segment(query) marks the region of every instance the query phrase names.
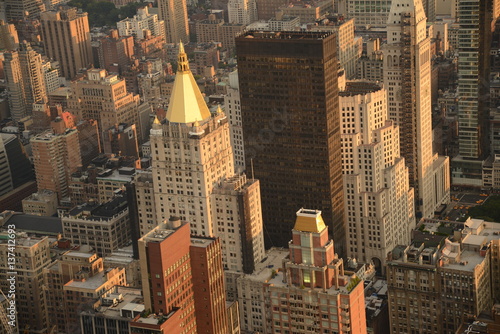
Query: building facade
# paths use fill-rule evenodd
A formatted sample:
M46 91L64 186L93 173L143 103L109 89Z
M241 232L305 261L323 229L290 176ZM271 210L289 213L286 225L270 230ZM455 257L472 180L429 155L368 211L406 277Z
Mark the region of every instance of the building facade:
M435 234L443 228L440 222L424 221L424 234L408 246L398 246L389 254L387 269L389 305L391 333L400 333L404 331L423 330L427 333L436 333L451 334L456 332L463 322L474 320L482 313L490 313L495 299L498 295L498 281L495 275L499 273L494 264L498 263L498 245L500 224L469 218L462 226L452 229L452 235L446 236ZM443 226L450 232L449 226ZM434 231L434 236L428 233Z
M235 169L238 173L244 171L246 167L245 161L244 150L243 131L241 111L240 95L239 91L237 70L229 74L229 86L227 87L227 91L224 97L224 105L225 111L229 118L231 141L231 145L233 149Z
M387 91L378 84L370 82L355 81L347 83L346 89L340 92L339 100L341 115L342 162L344 178L344 199L347 224L347 255L364 263L372 261L378 271L384 272L386 254L399 244L408 244L411 239L411 232L415 226L413 189L409 185L408 169L404 160L400 155L399 138L399 129L393 122L388 120L387 107Z
M46 8L44 1L40 0L24 0L20 1L12 0L6 0L4 5L5 11L5 17L8 22L13 21L29 19L38 18L40 17L40 13L45 12Z
M284 32L270 33L248 32L236 39L239 83L246 166L253 164L254 176L261 181L261 187L263 219L266 223L266 246L286 246L290 236L283 231L290 231L295 219L291 213L304 206L321 209L326 223L330 227L340 254L345 254L345 233L343 213L342 174L338 101L338 78L335 34L321 32Z
M266 333L344 333L367 333L365 314L364 290L362 280L354 276L349 276L344 273L343 261L334 252L334 242L328 236L328 229L321 216L321 212L316 210L300 209L297 213L297 219L292 231L292 239L289 243L289 252L271 251L263 265L251 275L247 275L238 279L238 296L241 312L241 323L244 330Z
M492 11L493 1L489 0L457 2L457 8L459 25L458 34L458 51L460 56L458 60L458 137L459 155L454 158L452 164L452 184L457 185L481 187L481 175L482 163L490 153L490 119L489 104L490 76L490 56Z
M167 43L189 42L189 30L187 8L186 0L161 0L158 2L159 14L159 19L164 21L165 31L164 35Z
M433 152L431 93L431 67L430 38L427 33L425 14L420 0L400 0L392 2L390 13L387 23L387 44L383 46L384 56L384 84L388 91L388 105L389 117L400 129L400 150L409 169L410 184L415 190L415 206L417 218L424 217L432 217L436 209L441 205L449 202L449 161L448 157L439 156Z
M106 70L100 69L90 69L84 78L72 82L72 89L73 93L68 101L68 109L80 119L89 120L97 120L101 139L102 142L109 139L108 130L118 124L124 123L131 125L135 123L138 134L138 138L141 138L139 118L139 110L141 105L139 96L128 91L125 80L120 78L115 74L108 74Z
M256 0L228 0L228 23L235 23L240 24L247 25L257 20L257 5Z
M189 224L173 218L165 225L158 226L139 240L139 253L141 264L142 284L145 308L155 314L163 314L168 315L173 312L178 312L177 317L168 321L175 321L171 333L191 333L196 331L196 324L194 294L190 255L190 233ZM136 323L135 328L140 328L142 324L147 323L145 319ZM156 321L155 325L162 324Z
M54 133L50 130L34 137L30 140L33 152L33 158L38 188L54 191L57 195L59 201L69 196L69 192L68 185L71 174L76 171L81 164L80 148L78 138L78 131L75 129L69 129L61 133Z
M100 256L108 256L114 251L125 246L130 243L131 237L127 202L125 196L118 196L106 203L100 204L93 202L78 206L68 212L61 215L63 226L63 236L74 244L85 245L89 245Z
M245 175L235 174L228 122L227 117L220 108L211 114L208 108L190 70L182 44L179 51L178 68L165 119L161 121L155 119L150 135L151 147L153 185L157 224L174 215L190 222L192 235L221 237L225 267L241 271L259 261L263 255L263 233L258 181L246 179Z
M127 18L118 22L117 23L117 28L120 36L133 36L138 39L145 39L145 34L144 30L148 30L155 36L163 36L165 39L165 30L164 21L158 19L158 15L149 13L148 6L137 8L137 14L132 18Z
M30 333L39 334L44 333L48 330L47 305L43 290L44 281L42 271L51 261L50 249L51 245L48 237L37 237L18 234L15 239L15 252L17 260L15 264L15 269L16 273L14 282L10 279L12 270L9 266L9 255L12 251L8 238L2 238L0 242L0 259L2 260L0 266L0 287L4 293L11 290L11 284L14 283L15 287L17 315L17 326L24 329L28 327Z
M87 13L78 12L76 8L66 8L62 7L62 9L43 12L41 15L41 28L45 51L47 56L58 61L61 66L61 74L68 79L73 79L81 69L89 69L93 61L89 26Z
M327 17L317 21L315 25L308 25L308 30L313 31L331 31L335 32L337 44L337 57L339 61L340 68L344 69L347 79L354 79L356 74L356 64L361 55L363 47L362 44L362 38L355 36L354 32L355 30L354 19L344 19L344 17L340 15L329 15Z
M104 37L99 40L100 44L98 51L99 64L100 68L103 68L110 72L116 72L121 74L126 68L132 64L134 58L134 38L129 35L119 35L119 31L112 29L108 36Z
M57 213L57 208L58 202L57 195L54 191L48 190L41 190L22 200L23 212L26 214L42 216L51 216Z
M33 104L41 102L47 98L46 91L45 79L42 67L42 60L41 55L32 49L29 43L26 42L19 44L19 50L4 53L4 69L7 85L9 100L9 106L12 118L17 122L24 118L31 115L33 108Z
M226 310L225 285L224 282L224 272L220 239L207 237L191 237L190 256L194 294L196 323L198 333L205 333L224 334L228 333L228 322Z

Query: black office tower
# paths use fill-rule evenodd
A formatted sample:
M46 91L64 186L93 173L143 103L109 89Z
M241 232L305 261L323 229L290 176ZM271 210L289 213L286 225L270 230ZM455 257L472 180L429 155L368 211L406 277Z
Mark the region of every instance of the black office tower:
M345 231L343 219L342 173L338 102L338 71L335 34L322 32L247 32L236 39L238 70L246 164L249 173L254 172L255 178L260 179L263 217L266 246L287 246L296 217L296 212L301 208L321 210L324 221L330 228L335 244L336 252L345 255Z

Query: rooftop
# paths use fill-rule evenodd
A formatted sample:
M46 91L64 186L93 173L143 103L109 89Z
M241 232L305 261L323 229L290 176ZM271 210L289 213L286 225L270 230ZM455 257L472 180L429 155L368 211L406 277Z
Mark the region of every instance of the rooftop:
M99 204L95 202L91 202L80 205L72 209L69 213L69 217L73 217L80 218L88 220L109 220L114 217L114 216L123 212L128 208L126 197L121 195L115 197L110 201L103 204Z
M308 232L317 233L322 232L326 227L321 215L321 211L317 210L310 210L302 208L296 213L297 217L293 230L304 232Z
M132 319L139 314L145 310L144 303L144 299L142 295L142 291L139 289L135 289L131 288L123 291L118 291L121 293L112 293L101 299L101 305L97 309L98 312L106 317L111 318L116 318L123 317L127 318ZM113 305L112 300L115 299L118 301L118 305ZM111 300L111 303L107 302Z
M113 170L108 170L104 171L97 176L97 180L103 180L116 181L125 183L130 182L132 181L135 173L135 168L129 167L121 167L121 168Z
M205 248L209 246L216 240L215 238L205 237L192 237L190 238L191 242L191 246L199 247L203 247Z
M348 96L361 95L375 92L380 91L383 87L383 85L377 82L367 81L347 81L346 84L345 91L339 92L339 96Z
M16 247L31 247L49 238L47 237L42 237L24 236L20 236L18 233L17 236L15 240L16 244ZM7 244L10 239L6 236L8 235L0 234L0 244Z
M15 213L10 211L6 211L0 214L0 224L4 226L11 224L15 225L17 231L22 231L29 232L52 235L56 235L63 232L61 219L57 217L48 217L44 216L30 215L22 213Z
M136 323L141 323L153 325L160 325L163 323L175 314L179 309L179 308L174 307L170 313L166 315L161 314L150 314L146 316L141 316L136 319L135 320Z
M96 290L103 285L108 281L107 273L113 269L109 268L104 271L86 279L78 280L72 280L64 285L64 290L71 290L71 288L84 289L92 290Z
M239 36L239 38L248 38L271 39L285 39L289 40L306 39L323 39L328 36L333 34L333 32L325 32L323 31L319 32L299 31L295 32L289 31L272 32L252 31L248 31Z
M485 258L478 253L472 251L464 250L460 255L460 262L446 264L442 267L446 268L463 271L473 271L475 267L483 262Z
M282 248L271 248L266 254L265 258L261 262L256 265L254 272L250 275L246 275L245 277L255 281L259 281L263 282L271 278L273 271L278 271L282 266L283 260L289 256L289 250Z
M151 232L147 234L143 237L144 241L153 242L160 242L164 240L175 232L174 230L160 229L156 229Z

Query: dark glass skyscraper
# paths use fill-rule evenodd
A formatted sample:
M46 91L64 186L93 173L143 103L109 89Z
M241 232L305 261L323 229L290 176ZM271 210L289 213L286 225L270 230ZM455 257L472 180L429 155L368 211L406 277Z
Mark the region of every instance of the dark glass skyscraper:
M290 231L293 227L296 211L303 207L321 210L325 222L330 226L338 253L344 256L345 244L345 232L343 218L342 175L338 101L338 71L335 36L331 33L319 32L247 32L236 39L241 107L246 164L261 182L261 196L266 246L287 246L291 236Z

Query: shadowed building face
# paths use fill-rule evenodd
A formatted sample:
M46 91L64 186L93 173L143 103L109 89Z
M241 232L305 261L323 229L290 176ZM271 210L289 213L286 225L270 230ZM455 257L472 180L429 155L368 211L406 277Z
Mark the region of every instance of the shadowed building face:
M310 207L321 209L326 224L330 227L340 254L344 254L344 239L342 185L342 174L338 106L338 74L335 38L334 34L297 32L263 33L249 32L236 39L243 129L247 165L253 164L256 178L261 180L262 206L266 232L266 246L287 246L295 218L293 214L299 207Z

